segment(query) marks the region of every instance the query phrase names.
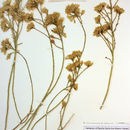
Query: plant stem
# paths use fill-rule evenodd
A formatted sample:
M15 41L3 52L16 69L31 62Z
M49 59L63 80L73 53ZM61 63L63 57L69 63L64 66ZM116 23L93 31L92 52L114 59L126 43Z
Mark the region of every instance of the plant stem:
M114 60L114 56L113 55L112 60L110 72L108 84L106 93L101 106L100 107L100 111L102 109L105 102L107 98L110 88L111 81L112 77L113 69Z
M70 99L72 89L71 87L67 100L66 105L63 110L63 112L61 116L59 128L62 130L63 130L63 121L66 110L68 104Z
M12 65L9 81L8 86L7 102L7 108L6 113L5 126L4 130L7 130L8 118L9 108L10 94L10 86L13 73L14 66L14 62Z
M26 59L22 54L18 52L18 54L22 57L25 62L29 76L31 85L32 93L32 99L31 103L30 112L32 111L33 107L34 99L34 95L33 82L30 69L28 63Z
M52 60L53 64L52 67L53 65L53 70L52 79L48 89L41 102L36 109L30 118L21 129L23 129L27 124L29 122L27 129L28 130L30 127L33 121L37 114L37 113L41 107L44 101L45 101L49 94L48 94L51 87L53 83L55 75L55 63L54 56L54 52L50 37L50 34L47 28L46 29L50 42L51 49L52 55Z
M79 18L78 16L77 18L82 28L84 35L84 42L82 50L82 56L84 51L85 50L86 44L86 31L83 24L81 17Z
M22 120L19 112L18 109L15 96L14 92L14 88L15 76L16 64L16 60L17 52L15 50L14 63L14 68L13 73L12 86L12 94L13 98L16 111L18 116L20 120Z
M49 111L48 112L48 113L44 114L41 118L37 120L31 129L31 130L35 129L34 128L38 123L40 121L46 116L46 114L48 115L49 114L59 106L62 102L68 95L70 93L67 93L62 100Z

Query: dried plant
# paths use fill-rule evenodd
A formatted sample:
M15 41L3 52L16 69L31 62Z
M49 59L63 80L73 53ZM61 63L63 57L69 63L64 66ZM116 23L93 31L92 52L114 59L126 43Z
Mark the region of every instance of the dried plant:
M65 26L64 25L64 18L57 12L49 13L49 11L44 5L44 0L28 0L26 4L26 9L22 8L23 0L16 0L12 1L10 0L6 0L3 5L0 9L1 30L4 32L10 32L12 37L12 42L9 42L11 38L7 38L1 42L1 47L2 45L1 52L6 56L7 60L13 58L13 62L10 75L8 86L7 109L5 123L5 130L7 130L8 122L9 105L10 99L10 89L12 86L12 93L16 111L20 121L12 130L21 129L19 130L26 129L34 129L37 124L43 119L45 120L45 130L47 130L48 122L48 117L50 113L54 111L57 107L61 107L60 114L60 120L58 128L62 130L65 128L72 117L63 126L64 115L71 96L72 90L78 90L78 85L77 80L81 75L84 72L91 66L94 64L90 61L82 61L82 57L86 44L86 33L85 29L83 25L82 16L85 12L84 10L81 10L78 4L71 4L66 7L65 12L67 16L70 21L76 23L76 19L80 24L84 34L84 40L82 50L73 51L73 52L65 57L65 52L63 38L66 38L66 34L64 31ZM33 103L34 101L34 95L32 78L28 63L26 59L20 52L17 47L22 44L19 41L20 35L22 32L23 24L27 24L27 32L34 30L38 32L48 39L51 50L52 62L52 74L51 81L45 94L41 100L38 106L34 109ZM24 117L21 116L16 102L14 90L15 77L16 63L17 55L21 56L26 64L30 80L31 86L32 97L30 109ZM65 60L69 60L72 62L66 66L67 71L69 72L66 85L57 93L52 95L53 91L55 90L58 83L61 77L64 68L64 64ZM62 62L60 70L58 76L56 77L56 73L55 52L54 48L56 48L62 52ZM36 122L35 119L39 112L41 108L45 110L45 112ZM44 108L44 103L50 96L54 96L53 97L48 104L47 108ZM61 99L55 106L50 109L51 106L58 96ZM65 96L61 98L60 95L65 91ZM40 16L35 15L36 12ZM57 42L61 42L58 46ZM40 25L40 29L38 28ZM47 77L50 78L50 76Z
M26 59L20 52L20 50L18 50L18 47L22 44L20 43L19 42L20 34L21 34L23 26L23 22L27 20L27 13L26 15L23 11L22 5L22 1L20 0L15 0L13 3L11 0L8 0L4 1L2 6L0 9L0 19L1 25L0 23L1 29L2 31L10 33L11 37L12 38L7 38L1 42L1 47L2 45L1 51L5 56L6 54L6 59L8 60L12 58L13 58L13 61L9 78L8 86L7 103L7 107L5 123L5 130L7 129L8 122L8 118L10 102L10 90L12 86L12 94L14 103L18 118L22 122L28 118L28 114L22 121L22 117L21 116L16 102L14 89L15 83L15 75L17 59L17 55L21 56L24 61L26 64L30 80L32 92L32 99L30 109L28 113L30 113L32 112L33 104L33 84L31 75L28 63Z
M98 24L100 25L96 27L93 33L93 35L97 37L101 37L104 41L108 48L110 52L111 56L110 58L106 57L106 59L108 59L110 61L111 65L110 73L109 78L107 89L106 93L101 106L100 107L101 110L105 102L108 95L109 90L112 76L113 69L114 63L114 55L116 43L115 33L117 29L119 22L121 14L124 13L124 9L119 7L118 4L117 6L119 0L115 0L117 1L115 3L110 0L109 0L109 4L105 3L106 2L101 3L94 8L94 9L98 14L98 15L95 19L96 24Z

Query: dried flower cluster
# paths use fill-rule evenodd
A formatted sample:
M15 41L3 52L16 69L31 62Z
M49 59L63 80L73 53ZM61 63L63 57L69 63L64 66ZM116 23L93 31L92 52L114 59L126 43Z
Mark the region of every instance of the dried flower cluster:
M75 23L75 21L76 23L75 18L80 18L85 12L85 10L80 10L79 5L80 4L70 4L72 5L68 5L65 10L65 14L66 13L68 18L70 21Z
M28 24L27 28L27 32L28 32L34 28L35 28L35 27L34 23L30 22L32 23Z
M104 34L110 30L111 29L110 24L111 23L109 23L96 27L93 33L94 36L98 37Z
M9 40L10 39L6 39L2 41L1 44L2 47L1 50L2 53L5 54L7 53L7 51L13 48Z
M119 7L117 4L115 7L114 5L114 10L117 14L121 15L120 14L124 13L124 9Z
M94 8L94 10L98 13L102 12L105 8L106 4L104 1L103 3L101 3Z
M44 7L44 12L47 14L44 22L44 26L45 28L50 25L55 25L55 29L54 27L51 31L56 34L66 37L66 34L64 32L64 24L63 26L64 18L62 17L60 17L60 13L56 12L52 13L53 14L48 14L48 12ZM42 11L43 13L43 10Z
M39 7L37 6L44 4L44 0L28 0L27 5L26 3L26 8L29 10L33 10L37 8Z
M70 54L66 56L66 60L70 60L73 62L69 64L66 66L66 69L70 72L72 73L68 75L68 81L70 82L70 86L76 90L78 89L78 85L79 84L75 83L79 74L81 68L83 64L84 62L84 64L87 68L93 65L94 64L90 61L83 62L81 59L82 53L82 52L78 50L79 51L73 51L72 54Z
M1 23L1 28L3 32L7 32L10 28L9 22L6 18L2 18Z

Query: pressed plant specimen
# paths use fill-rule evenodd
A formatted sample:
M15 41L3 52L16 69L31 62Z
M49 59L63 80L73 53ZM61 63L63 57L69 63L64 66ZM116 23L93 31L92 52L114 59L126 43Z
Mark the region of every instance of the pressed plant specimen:
M7 101L7 108L5 120L5 130L9 129L8 128L8 120L10 105L10 90L12 86L12 94L14 103L18 118L19 118L19 123L12 130L21 129L19 130L26 129L34 129L37 124L43 119L45 120L45 130L47 130L48 122L48 117L50 113L58 107L61 107L59 114L60 116L60 120L58 128L62 130L66 127L72 117L63 125L64 118L66 109L68 104L73 90L78 90L78 85L77 80L81 75L84 72L94 63L90 61L85 61L85 62L81 59L86 45L86 33L85 29L83 25L82 16L85 12L84 10L81 10L79 4L72 4L67 6L65 10L68 19L72 22L76 23L77 20L80 24L84 34L84 38L82 50L78 50L74 51L70 54L65 57L65 50L64 45L63 38L66 38L66 34L64 31L65 26L64 25L64 18L57 12L49 13L49 10L45 7L43 7L44 3L44 0L28 0L26 4L26 10L23 6L23 0L6 0L0 9L0 20L1 24L0 24L2 32L7 32L13 37L4 39L1 43L2 49L1 47L1 52L6 56L7 60L13 59L13 63L12 63L8 86ZM21 44L19 41L20 35L23 30L23 24L27 23L27 32L30 32L32 29L38 32L46 38L48 39L51 50L52 70L52 74L50 83L45 94L41 100L38 106L34 109L34 94L33 83L31 74L28 63L26 59L20 52L18 48ZM14 91L15 81L15 74L16 70L17 56L21 56L25 63L27 68L30 80L32 97L31 102L30 109L23 118L20 112L18 106L16 102L16 99ZM57 93L52 92L58 87L56 87L61 77L64 67L64 63L66 59L72 62L66 66L66 69L69 73L67 78L67 82L65 86ZM55 48L60 51L62 55L61 66L57 77L56 75ZM35 120L41 107L45 112L37 121ZM53 97L48 103L47 107L44 108L44 103L50 96ZM56 105L52 107L53 102L58 98L61 98ZM65 96L59 97L64 92L65 92Z
M97 25L98 24L100 25L96 27L93 33L93 35L97 37L101 37L104 41L107 46L108 50L109 49L111 55L110 59L109 57L105 57L110 61L111 65L111 67L109 77L107 89L106 93L101 106L100 107L101 110L105 102L109 92L111 80L112 79L112 75L114 62L114 55L116 43L115 33L117 29L119 22L121 14L124 13L124 9L119 7L118 4L119 0L117 0L114 2L111 0L109 0L109 4L105 3L106 2L101 3L94 8L94 10L99 14L97 15L99 16L95 17L95 21Z
M56 90L56 86L61 76L64 66L65 59L68 59L72 60L72 64L70 64L65 68L72 73L72 75L68 74L68 81L66 85L62 90L58 92L50 102L46 110L46 113L34 123L31 129L35 129L34 128L41 120L45 118L45 130L47 130L47 121L49 113L50 113L60 105L63 107L61 107L60 116L60 121L59 126L58 128L63 130L68 123L68 121L63 127L63 120L66 108L70 98L71 93L73 89L77 90L78 89L78 85L76 82L79 76L89 67L93 64L90 60L84 63L87 67L81 71L80 71L82 64L83 66L83 61L81 61L81 57L84 51L86 43L86 34L82 21L81 17L85 12L84 10L80 10L79 5L77 4L72 4L67 6L65 11L67 14L67 16L70 20L75 22L76 17L77 18L84 32L84 43L82 51L75 51L71 54L69 55L65 58L65 52L64 48L63 37L67 38L66 37L66 33L64 31L64 24L63 26L64 19L65 18L61 17L59 12L54 12L50 14L48 9L44 7L42 7L43 2L40 1L40 2L32 0L28 0L26 7L29 11L34 11L35 14L36 10L39 14L40 18L35 18L34 15L30 23L28 24L27 29L28 32L32 30L32 29L35 30L44 36L48 38L50 44L52 59L52 70L53 68L52 74L52 78L49 86L39 105L36 108L29 118L21 128L22 129L26 128L29 129L38 113L39 109L44 106L43 105L45 101L52 93L55 88ZM60 71L57 78L55 77L55 69L56 65L55 62L54 47L58 48L62 53L62 63ZM60 102L58 102L51 110L50 107L51 105L55 100L64 90L67 94L62 98ZM39 30L36 26L36 24L40 25L41 27ZM60 41L61 45L57 45L57 41Z
M10 90L12 86L12 93L14 104L17 114L18 117L21 123L22 123L27 119L29 115L32 111L33 105L33 84L31 75L28 63L26 59L20 52L18 49L18 47L22 44L20 43L19 42L20 34L21 34L23 26L23 22L29 20L28 15L24 14L26 13L24 11L23 13L22 2L21 0L10 1L12 0L8 0L4 1L2 6L0 9L0 22L1 22L0 26L2 31L10 33L11 37L4 39L1 43L1 51L5 56L6 54L6 59L8 60L13 58L13 60L10 74L9 78L7 94L7 106L5 122L5 130L7 129L8 122L8 118L10 105L10 95L11 93ZM16 101L14 89L15 83L15 76L17 59L17 55L21 56L25 63L27 68L30 80L32 92L32 99L30 109L27 115L22 119L22 117L19 111Z

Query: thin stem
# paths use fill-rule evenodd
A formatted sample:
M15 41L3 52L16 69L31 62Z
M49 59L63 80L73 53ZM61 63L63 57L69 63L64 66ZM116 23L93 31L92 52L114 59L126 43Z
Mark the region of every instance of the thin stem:
M48 38L49 38L48 35L41 31L35 28L34 29L42 34Z
M81 71L78 75L76 79L77 81L78 77L79 77L89 68L87 67Z
M109 23L109 21L107 21L105 17L103 15L105 13L101 12L100 15L101 16L103 16L102 17L106 23Z
M115 26L114 32L115 32L119 23L120 17L120 16L119 14L116 25Z
M52 91L54 90L55 87L55 88L59 80L63 71L63 68L64 68L64 59L65 59L64 44L63 44L63 40L62 37L59 32L59 37L60 37L60 40L62 44L62 56L63 56L62 65L60 70L60 73L59 73L58 77L53 87L52 87L52 89L51 89L51 86L48 88L48 95L51 94ZM45 130L47 130L47 115L46 115L46 119L45 119ZM47 111L48 111L48 110L51 104L49 104L48 108L47 108ZM54 99L56 98L54 97ZM58 95L55 95L58 96ZM57 28L58 29L58 27ZM51 102L52 103L52 102ZM47 112L46 113L47 113Z
M26 122L26 121L31 113L30 111L19 123L20 124L16 124L18 125L14 127L13 130L15 130L21 125Z
M67 93L65 97L64 95L64 98L56 105L47 113L43 115L39 120L37 120L31 129L32 130L33 130L36 125L46 116L46 114L49 114L59 106L62 102L68 95L70 93Z
M52 99L47 108L46 112L47 114L51 105L57 97L58 95L62 93L62 92L66 90L66 88L62 89L60 92L59 91L53 99ZM45 124L45 130L47 130L47 115L46 113Z
M53 91L57 84L60 78L63 71L64 65L65 53L64 49L64 45L63 40L61 35L60 34L60 38L62 46L62 55L63 59L62 57L62 63L61 67L60 72L56 81L51 90L51 88L48 89L48 95Z
M34 93L33 82L30 70L28 63L26 59L22 54L18 52L18 54L22 57L25 62L29 76L31 85L32 95L32 99L31 103L30 112L31 112L33 108L34 98Z
M34 22L35 22L40 25L43 26L43 24L37 21L39 19L34 18Z
M106 15L110 22L110 17L108 12L107 12L105 8L104 7L104 12L105 10Z
M13 75L12 84L12 94L13 98L16 111L18 116L20 120L22 120L19 112L18 109L15 96L14 89L15 75L16 61L16 55L17 55L15 51L14 65Z
M109 92L111 80L112 78L113 66L114 61L114 57L113 55L112 61L110 73L109 78L107 89L106 93L101 106L100 107L100 111L102 109L107 98Z
M77 18L83 30L84 36L84 42L82 50L82 55L83 54L84 51L86 46L86 32L83 24L82 21L81 17L79 18L78 16ZM81 54L81 58L82 56Z
M46 29L47 33L50 40L50 43L52 55L52 63L53 61L52 65L53 67L52 78L51 82L47 91L41 102L36 109L32 115L32 117L31 118L28 126L27 129L28 130L32 123L37 114L37 113L42 105L42 104L48 96L48 92L49 88L51 88L52 85L54 80L55 74L55 66L54 53L53 47L51 41L49 32L47 28Z
M62 49L62 48L55 44L52 44L59 49L63 50Z
M13 75L12 86L12 90L13 100L15 105L15 109L20 120L22 120L19 112L18 109L15 96L14 91L14 87L15 77L15 73L16 61L17 55L18 43L18 39L22 30L22 25L20 30L20 22L18 22L17 27L16 36L15 34L14 40L13 38L15 50L13 51L15 51L14 56L14 70ZM13 33L13 30L12 31Z
M72 119L73 118L75 114L72 114L72 115L63 127L64 130L66 127Z
M120 0L117 0L114 5L113 8L116 6L119 1Z
M70 99L72 88L71 89L69 92L68 98L66 104L66 105L63 109L63 114L62 112L60 123L59 128L62 130L63 130L63 126L62 128L63 124L62 126L63 122L63 121L66 110L68 104Z
M110 51L112 54L112 51L109 41L104 35L100 35L102 39L103 39Z
M117 16L117 12L113 20L113 24L114 23L118 15Z
M8 118L9 109L10 95L10 88L12 76L13 75L14 63L12 65L9 81L8 86L8 90L7 94L8 92L7 97L7 104L6 115L5 122L5 126L4 130L7 130Z

